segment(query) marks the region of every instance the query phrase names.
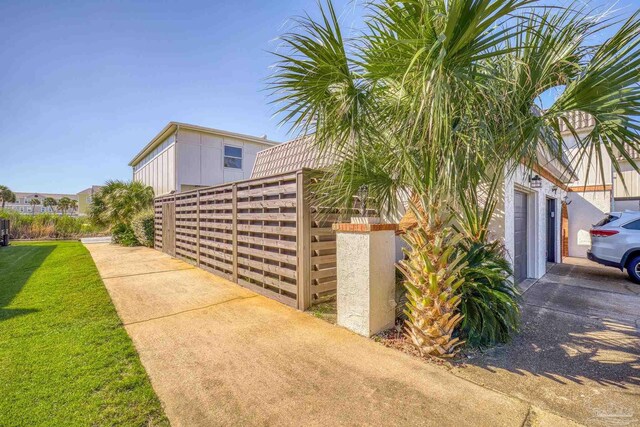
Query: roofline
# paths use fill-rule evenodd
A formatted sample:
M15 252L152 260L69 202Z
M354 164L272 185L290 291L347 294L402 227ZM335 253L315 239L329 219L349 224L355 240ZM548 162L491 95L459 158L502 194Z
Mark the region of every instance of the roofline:
M161 142L161 141L180 128L206 133L220 135L228 137L233 137L265 145L276 146L280 144L279 142L266 139L259 137L206 127L179 122L171 121L137 154L132 159L128 165L133 166L138 163Z

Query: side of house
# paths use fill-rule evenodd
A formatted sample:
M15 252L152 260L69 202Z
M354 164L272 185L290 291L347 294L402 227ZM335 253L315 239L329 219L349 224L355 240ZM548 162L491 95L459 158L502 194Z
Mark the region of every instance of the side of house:
M241 180L249 178L258 152L279 143L261 137L257 137L177 122L171 122L128 163L133 168L133 179L144 183L153 187L156 196Z
M584 154L581 158L577 156L578 150L575 137L562 122L561 128L572 166L576 173L576 180L569 185L568 227L569 231L568 254L573 257L586 257L586 252L591 244L589 232L593 224L601 220L606 213L613 211L634 210L640 210L640 175L623 156L618 155L622 176L618 175L614 169L605 148L601 148L602 164L589 157L589 153ZM568 118L572 123L578 137L583 138L591 132L595 124L594 119L589 115L582 113L575 113ZM628 150L631 157L637 159L639 155Z
M93 197L103 186L99 186L94 185L81 191L76 195L78 202L78 215L87 215L89 207L92 201Z
M545 166L536 166L533 171L520 165L515 174L503 182L497 195L498 203L490 228L493 237L503 241L514 270L514 280L518 283L530 278L538 279L547 272L547 263L562 263L562 242L563 238L562 215L563 204L566 200L568 188L567 184L573 178L566 175L566 168L555 161L546 161L539 158L539 163Z
M496 215L491 227L494 237L503 240L516 271L516 280L521 281L527 278L538 278L545 274L547 262L560 262L562 254L561 247L561 216L562 204L567 194L567 184L573 177L567 177L566 166L540 155L538 161L541 166L534 171L527 170L523 165L512 179L504 181L499 193L499 200ZM260 152L253 170L252 178L266 177L278 173L290 172L302 168L318 169L330 164L332 160L330 155L320 156L310 137L302 137ZM389 221L398 222L404 216L404 211L398 211ZM396 259L402 258L402 242L398 241Z

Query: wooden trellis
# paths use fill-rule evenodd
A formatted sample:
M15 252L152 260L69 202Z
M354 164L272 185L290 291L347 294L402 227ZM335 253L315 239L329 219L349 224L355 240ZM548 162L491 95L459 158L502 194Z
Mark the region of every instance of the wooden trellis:
M314 206L308 190L309 170L300 171L216 186L155 198L155 248L194 264L204 269L285 304L304 310L319 298L336 291L336 258L335 235L331 227L333 222L347 220L348 216L332 212L327 213Z

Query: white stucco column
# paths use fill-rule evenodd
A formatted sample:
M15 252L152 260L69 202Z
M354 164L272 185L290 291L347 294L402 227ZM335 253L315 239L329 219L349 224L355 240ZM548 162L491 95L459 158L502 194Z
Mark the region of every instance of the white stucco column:
M369 337L394 325L395 319L395 238L396 224L333 224L336 231L337 259L337 323L361 335Z

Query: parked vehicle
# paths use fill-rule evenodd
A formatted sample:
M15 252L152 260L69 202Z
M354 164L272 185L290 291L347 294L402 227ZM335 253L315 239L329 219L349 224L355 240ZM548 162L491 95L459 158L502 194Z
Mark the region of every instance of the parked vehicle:
M600 264L618 268L622 271L626 269L629 276L635 283L640 283L640 211L625 211L623 212L612 212L608 214L590 230L591 240L591 247L587 253L589 259Z

